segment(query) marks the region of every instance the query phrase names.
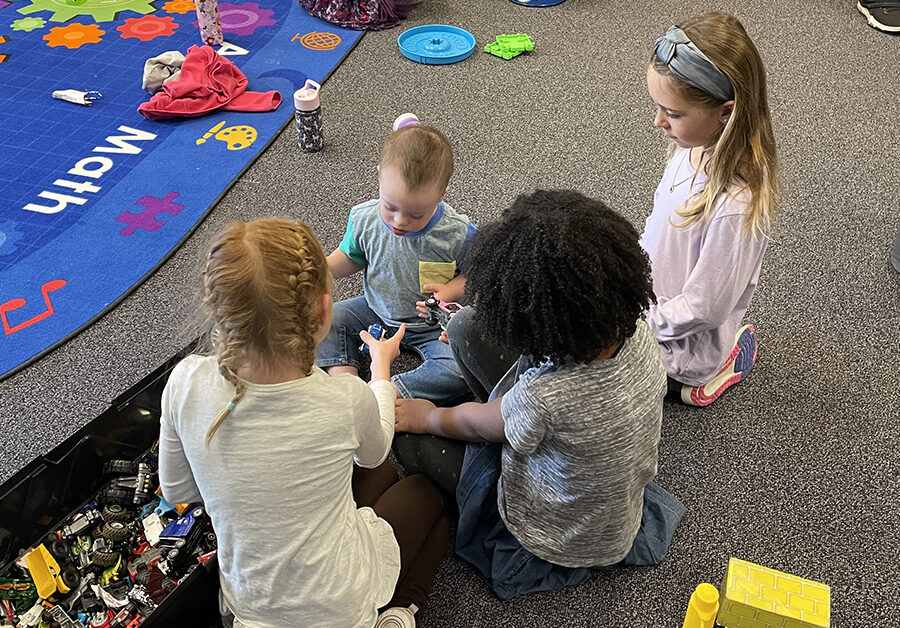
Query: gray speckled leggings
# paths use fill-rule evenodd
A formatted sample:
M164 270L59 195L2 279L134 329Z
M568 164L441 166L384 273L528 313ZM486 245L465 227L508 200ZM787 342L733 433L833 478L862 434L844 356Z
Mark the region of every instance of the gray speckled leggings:
M483 339L475 321L473 307L464 307L451 318L447 328L447 334L453 354L466 382L480 402L486 402L494 387L515 363L518 357L505 354L500 347ZM395 435L393 446L394 455L409 474L421 473L430 479L449 497L449 502L455 504L456 487L458 482L466 447L466 442L431 435L411 434L404 433Z

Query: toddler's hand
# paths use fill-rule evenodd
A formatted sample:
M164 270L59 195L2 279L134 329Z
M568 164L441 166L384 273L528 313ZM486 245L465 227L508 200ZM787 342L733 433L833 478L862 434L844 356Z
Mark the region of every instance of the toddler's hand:
M441 301L456 300L452 298L448 299L447 289L447 284L434 283L436 284L427 284L423 285L423 291L427 293L432 293L435 298ZM423 307L425 302L417 302L417 309L419 309L419 303L422 303Z
M410 399L398 398L395 404L395 432L427 433L427 424L426 417L432 412L437 410L436 406L429 401L421 399Z
M425 301L416 301L416 309L420 318L428 318L428 310L426 304L425 306Z

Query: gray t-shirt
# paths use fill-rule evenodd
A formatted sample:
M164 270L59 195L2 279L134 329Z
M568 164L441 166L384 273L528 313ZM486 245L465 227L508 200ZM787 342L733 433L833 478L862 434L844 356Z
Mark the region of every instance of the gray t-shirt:
M526 550L547 561L567 567L591 567L615 564L628 554L641 521L644 488L656 473L666 375L656 342L646 323L640 320L634 335L626 340L615 358L559 367L549 362L526 371L502 399L502 412L508 444L502 450L502 475L498 485L498 508L507 527Z
M366 266L364 273L364 293L369 307L388 325L396 327L405 322L408 329L429 329L424 319L418 316L415 303L424 299L423 285L431 283L447 283L459 273L458 264L476 230L466 215L457 213L449 204L441 202L426 226L421 230L400 236L393 233L380 216L378 198L352 207L346 231L339 248L355 262Z

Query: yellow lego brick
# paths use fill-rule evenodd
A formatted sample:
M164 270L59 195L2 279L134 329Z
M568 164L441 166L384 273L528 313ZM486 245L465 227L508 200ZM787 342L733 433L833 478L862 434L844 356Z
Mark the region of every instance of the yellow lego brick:
M823 602L830 602L830 589L828 586L819 584L807 580L802 584L804 584L802 593L807 597Z
M749 619L745 619L741 621L739 628L772 628L773 625L766 622L757 620ZM780 628L780 621L778 625L778 628Z
M815 611L815 601L811 599L801 596L803 595L790 594L789 599L788 606L795 609L805 612L814 613Z
M761 598L775 604L774 610L777 612L777 604L787 605L788 601L788 596L787 592L779 590L775 588L765 586L761 586Z
M731 586L730 590L747 596L758 597L761 595L761 585L755 582L743 580L735 580Z
M777 581L776 588L783 591L790 593L802 594L803 590L803 582L799 579L789 576L780 576L776 578Z
M773 627L781 628L791 622L791 628L828 628L830 620L830 588L826 585L731 557L722 585L722 595L721 610L732 616L740 617L738 628L745 628L748 622L761 622L766 628ZM758 627L751 623L752 628Z
M749 578L751 563L732 558L729 562L728 570L728 574L737 579L744 580Z
M781 616L788 618L797 619L801 619L802 615L800 610L783 605L779 604L776 604L775 613Z
M735 604L729 609L731 613L744 617L755 619L757 615L757 609L747 605L741 604Z
M717 617L716 622L725 628L738 628L738 624L741 618L737 615L726 612L722 612L721 609Z
M775 586L776 580L775 575L771 569L759 566L753 566L750 571L750 580L762 585Z
M816 607L816 616L825 623L821 624L824 626L828 626L830 621L830 602L817 602Z
M764 599L760 597L752 597L747 600L747 606L766 612L774 612L775 607L775 603Z

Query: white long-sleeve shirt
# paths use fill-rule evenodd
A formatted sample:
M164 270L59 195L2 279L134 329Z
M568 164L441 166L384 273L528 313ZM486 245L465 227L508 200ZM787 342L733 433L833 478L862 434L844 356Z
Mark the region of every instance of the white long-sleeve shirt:
M246 394L220 426L207 449L205 435L216 416L230 400L234 389L219 373L214 357L189 356L174 368L163 394L160 443L160 479L164 497L173 502L204 501L218 538L220 578L225 603L236 617L235 626L250 628L294 626L369 628L375 624L378 608L390 601L399 573L399 549L390 525L368 508L357 509L350 489L354 458L359 466L376 467L386 458L394 432L394 388L387 380L367 385L353 376L329 377L318 367L306 378L270 385L246 384Z
M675 227L685 220L674 212L686 204L695 171L685 150L680 150L673 156L655 192L653 210L646 222L641 242L651 261L653 286L658 302L650 307L647 319L660 345L661 355L669 376L682 383L694 386L705 384L719 371L733 348L735 337L758 282L762 261L768 242L766 237L746 231L743 227L751 198L750 192L745 189L718 199L710 220L699 219L684 227ZM693 192L702 191L706 177L698 172L693 182Z

